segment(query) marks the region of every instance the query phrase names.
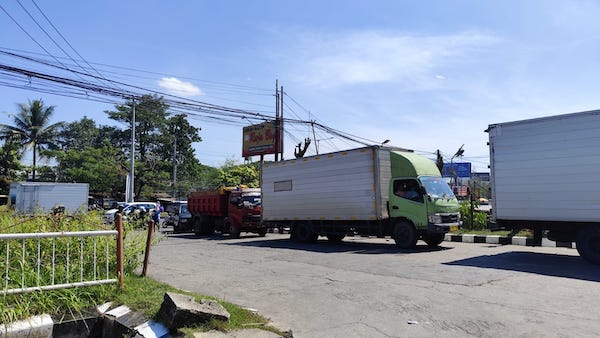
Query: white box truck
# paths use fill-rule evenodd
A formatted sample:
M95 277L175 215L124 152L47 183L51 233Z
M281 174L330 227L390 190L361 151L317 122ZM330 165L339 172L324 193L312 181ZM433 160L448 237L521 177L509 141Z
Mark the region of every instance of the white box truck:
M18 182L16 183L11 183L9 195L11 203L14 207L17 213L22 213L31 214L39 212L50 212L56 207L63 206L65 211L69 213L74 213L78 211L83 211L87 212L88 205L89 185L86 183L57 183L35 182Z
M429 246L437 246L443 241L445 232L458 229L460 223L459 204L448 185L442 178L434 162L411 151L379 146L361 148L278 162L263 164L261 175L262 199L262 222L269 227L290 227L292 239L307 242L316 240L320 235L325 236L331 241L340 241L348 234L383 237L392 236L399 248L413 248L418 240L423 239Z
M561 242L575 242L580 255L593 263L600 264L600 110L495 124L490 125L487 130L489 137L491 193L492 199L492 215L497 225L509 229L532 229L534 233L534 242L540 245L543 231L547 231L548 239Z

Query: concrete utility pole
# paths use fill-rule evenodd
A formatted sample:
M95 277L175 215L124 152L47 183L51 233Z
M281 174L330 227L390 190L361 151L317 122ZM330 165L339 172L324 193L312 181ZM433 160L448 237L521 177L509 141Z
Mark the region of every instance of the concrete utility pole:
M176 188L177 180L177 139L174 134L173 158L173 172L172 177L173 175L173 197L176 201L177 199L177 186Z
M280 115L279 113L280 121L279 126L280 128L279 137L277 141L278 143L278 151L280 152L282 161L284 160L283 149L284 144L283 143L284 138L283 135L283 120L284 104L283 100L284 94L283 86L281 86L280 97ZM281 141L280 145L279 141Z
M126 199L126 201L130 203L134 201L134 172L135 164L134 166L135 150L135 98L132 98L132 107L131 130L131 156L130 160L129 187L129 193Z
M279 89L278 81L276 78L276 90L275 97L276 101L275 122L275 143L274 148L275 152L274 156L275 162L278 162L279 158L279 141L278 143L279 137L279 112L280 108Z

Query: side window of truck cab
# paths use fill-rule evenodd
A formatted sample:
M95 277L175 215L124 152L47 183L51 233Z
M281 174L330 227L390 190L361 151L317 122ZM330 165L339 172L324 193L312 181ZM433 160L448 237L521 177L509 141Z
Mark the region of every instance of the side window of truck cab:
M394 190L394 195L402 198L421 203L424 201L422 191L417 181L413 179L401 179L395 181L393 186Z

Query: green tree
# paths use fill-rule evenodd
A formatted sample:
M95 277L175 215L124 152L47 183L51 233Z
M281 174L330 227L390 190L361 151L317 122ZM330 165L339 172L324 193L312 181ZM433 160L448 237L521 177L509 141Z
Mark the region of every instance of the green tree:
M166 133L163 134L163 139L161 143L165 145L159 151L162 158L166 161L170 162L169 169L171 173L168 179L175 184L169 188L176 197L183 196L187 196L192 186L199 181L203 181L204 179L201 173L203 169L194 152L193 143L203 141L199 135L200 129L190 125L185 115L180 114L169 118L166 124ZM176 182L174 182L174 174L176 174Z
M95 121L84 116L81 120L69 123L65 123L58 132L57 138L57 142L62 150L82 150L87 147L101 147L102 143L100 141L100 130L96 125Z
M110 143L106 142L102 148L85 147L81 150L77 150L57 151L55 154L58 164L56 171L60 181L71 182L85 182L89 183L91 192L98 193L107 193L114 196L119 195L124 189L127 171L125 161L120 150L113 147Z
M136 101L135 109L136 117L135 135L136 141L135 186L137 196L147 196L154 195L158 192L173 193L180 195L189 190L200 179L198 175L202 170L202 166L194 155L193 143L202 141L199 135L200 128L190 125L184 114L173 115L168 111L169 107L161 97L146 95ZM124 105L117 105L115 111L106 111L110 118L130 126L119 134L113 133L111 137L112 144L120 146L123 152L129 157L131 137L131 129L132 101ZM174 164L176 165L177 183L175 187L172 185Z
M5 140L4 145L0 149L0 193L7 194L9 190L10 182L16 179L19 171L23 168L20 163L21 155L20 148L19 144L15 143L10 140Z
M22 149L26 149L33 148L33 154L32 179L34 182L36 178L36 162L38 152L44 149L51 149L56 148L56 131L62 124L61 122L52 124L49 124L55 108L54 106L44 106L42 99L31 101L27 104L18 104L19 112L13 116L13 121L14 125L0 125L0 138L18 143Z
M232 160L227 160L224 164L218 171L218 179L221 185L230 187L240 185L246 185L249 187L260 187L260 181L259 183L260 176L258 163L238 165Z
M157 171L165 171L169 164L167 161L159 157L158 162L156 154L162 152L161 147L165 145L160 141L163 139L162 135L166 128L167 117L171 114L167 113L168 106L161 97L150 95L145 95L135 102L135 132L136 146L135 195L141 196L147 185L157 181L156 175ZM133 102L129 102L123 105L117 105L115 111L105 111L112 120L127 124L128 128L122 131L119 144L124 145L122 150L129 158L130 146L131 124L133 106Z

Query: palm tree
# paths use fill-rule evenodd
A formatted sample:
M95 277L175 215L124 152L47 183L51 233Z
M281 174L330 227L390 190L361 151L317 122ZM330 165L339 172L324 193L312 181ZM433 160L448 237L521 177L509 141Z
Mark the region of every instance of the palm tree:
M33 101L29 100L29 104L18 104L19 112L17 115L13 115L13 126L0 124L0 138L7 140L11 140L19 143L21 149L33 148L33 157L32 180L35 181L37 151L54 147L57 129L62 123L49 124L50 119L54 111L54 106L45 107L42 99Z

